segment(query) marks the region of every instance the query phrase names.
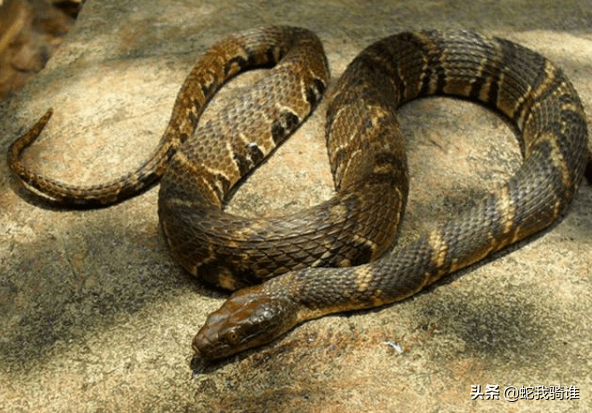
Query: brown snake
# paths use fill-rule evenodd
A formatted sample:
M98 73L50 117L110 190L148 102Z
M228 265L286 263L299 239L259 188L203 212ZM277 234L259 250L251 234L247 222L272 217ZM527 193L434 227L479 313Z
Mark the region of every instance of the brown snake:
M205 359L221 358L274 339L303 321L336 312L376 307L409 297L447 274L467 266L552 224L569 205L580 183L588 158L586 124L582 104L564 73L539 54L512 42L467 31L446 32L426 31L399 34L374 43L356 57L339 80L327 113L327 146L336 189L336 197L316 207L287 217L249 220L222 212L222 205L231 188L304 120L320 99L328 81L328 70L322 47L316 36L304 29L274 27L237 34L214 45L196 65L179 92L169 124L154 155L137 170L110 183L88 187L73 187L35 174L21 164L19 154L37 138L51 115L51 110L9 149L8 162L11 170L25 182L61 204L111 204L135 195L162 176L159 198L159 221L175 260L194 275L227 289L238 290L211 316L193 340L193 349ZM406 200L408 182L404 146L394 112L406 101L429 95L450 95L479 101L505 115L519 130L525 161L506 183L460 214L390 254L379 258L393 241ZM276 65L243 97L228 105L215 120L197 123L205 104L226 80L246 68Z

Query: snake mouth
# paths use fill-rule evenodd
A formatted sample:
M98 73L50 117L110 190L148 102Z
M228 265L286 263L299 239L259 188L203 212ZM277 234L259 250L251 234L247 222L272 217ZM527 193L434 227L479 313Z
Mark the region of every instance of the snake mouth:
M204 328L202 327L193 339L192 344L192 348L195 354L205 359L220 358L215 356L217 353L213 350L220 344L217 344L216 340L212 340L207 332L208 331L204 332Z

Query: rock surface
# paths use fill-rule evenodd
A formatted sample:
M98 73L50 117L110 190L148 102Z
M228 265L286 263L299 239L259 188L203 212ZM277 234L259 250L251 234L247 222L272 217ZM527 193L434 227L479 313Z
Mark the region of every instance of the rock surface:
M35 204L0 163L0 411L21 412L88 411L281 412L442 411L592 411L591 347L592 335L592 186L584 182L565 220L537 238L399 304L373 311L328 317L305 324L274 343L202 373L192 361L191 339L208 314L221 305L225 295L202 285L172 262L157 226L157 187L127 202L102 210L62 211ZM352 58L371 42L402 30L428 27L477 29L514 40L543 53L564 68L592 118L592 11L580 1L487 1L460 2L446 1L282 1L250 2L177 0L169 1L87 1L71 33L43 72L0 110L0 150L5 153L10 143L50 107L56 111L40 140L24 154L25 162L40 173L72 183L89 184L105 181L133 169L151 152L165 127L177 90L199 54L216 40L237 30L269 24L290 24L313 29L324 42L334 80ZM521 157L510 128L496 115L474 104L439 98L414 102L401 109L401 122L408 140L411 181L410 200L398 243L402 244L511 175ZM305 208L331 196L332 186L323 138L325 100L306 124L244 183L229 205L231 211L254 215ZM573 386L579 389L579 400L517 400L471 400L471 386L499 385L502 392L507 386ZM237 78L217 96L206 115L215 114L217 105L235 97L259 72Z

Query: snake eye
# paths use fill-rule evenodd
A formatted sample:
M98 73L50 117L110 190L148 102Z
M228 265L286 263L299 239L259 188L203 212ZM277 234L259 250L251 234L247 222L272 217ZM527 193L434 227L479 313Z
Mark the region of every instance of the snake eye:
M236 343L238 341L239 337L236 331L236 330L233 329L228 335L228 341L232 343Z

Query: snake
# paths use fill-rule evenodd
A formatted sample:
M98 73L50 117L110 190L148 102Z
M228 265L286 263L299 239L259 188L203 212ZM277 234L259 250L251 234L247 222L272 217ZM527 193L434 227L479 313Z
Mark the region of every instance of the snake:
M21 153L37 139L52 115L51 109L8 149L8 167L31 189L63 206L107 206L135 196L160 179L158 210L160 227L175 262L202 281L234 292L207 319L191 343L196 355L206 360L222 359L275 340L303 322L334 313L384 306L411 296L445 276L473 264L548 227L566 212L577 190L589 158L587 127L582 103L563 71L542 55L513 42L467 30L423 30L400 33L375 42L355 57L335 84L327 108L325 137L336 193L331 199L311 208L291 214L249 219L223 211L231 191L305 120L321 100L329 82L328 64L320 39L306 28L274 26L241 32L218 41L205 52L185 80L173 106L171 118L155 151L136 170L106 183L88 186L73 186L35 173L20 160ZM405 245L392 249L407 199L409 183L404 139L397 123L397 108L413 99L437 95L446 95L478 102L497 112L515 126L523 157L522 165L502 184L451 218L439 223ZM267 68L269 72L207 121L198 121L207 103L230 78L250 68Z

